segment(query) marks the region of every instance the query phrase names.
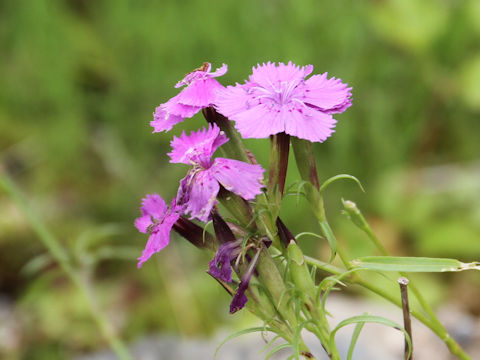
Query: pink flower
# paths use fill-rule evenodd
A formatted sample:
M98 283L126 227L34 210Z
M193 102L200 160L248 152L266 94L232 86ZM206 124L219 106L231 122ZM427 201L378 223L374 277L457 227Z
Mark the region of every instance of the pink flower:
M139 261L137 266L140 268L144 262L148 260L153 254L160 251L169 244L170 238L170 233L173 226L180 216L175 205L175 200L173 200L170 209L166 205L164 200L157 194L150 195L147 195L142 201L142 206L141 208L142 216L135 220L135 225L140 232L150 234L147 244L141 255L138 259Z
M326 73L305 79L313 70L313 65L299 67L290 62L286 65L282 63L277 64L268 62L267 64L257 65L249 79L245 84L238 84L219 90L215 106L220 113L236 122L235 126L244 138L264 138L281 132L314 142L324 142L333 132L336 121L331 114L340 113L346 110L351 104L351 89L339 79L332 78L328 79Z
M154 120L149 123L154 128L154 132L169 131L172 127L186 118L190 118L203 108L212 105L215 100L217 90L224 88L215 78L224 75L227 71L227 65L224 64L214 72L211 72L211 64L205 62L203 66L186 75L185 78L176 84L176 88L187 86L179 94L157 107L154 114Z
M253 200L261 191L264 168L259 165L254 165L236 160L222 158L210 159L217 148L229 140L216 124L207 129L203 129L197 132L192 132L188 137L184 132L179 138L175 137L171 142L172 150L169 154L172 163L185 163L193 166L185 178L181 180L177 196L177 205L181 207L184 213L190 213L191 217L207 222L213 207L217 202L216 198L221 186L247 200Z

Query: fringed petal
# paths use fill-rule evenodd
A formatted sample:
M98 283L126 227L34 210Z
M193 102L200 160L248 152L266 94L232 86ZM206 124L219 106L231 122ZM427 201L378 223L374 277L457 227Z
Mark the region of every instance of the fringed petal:
M206 129L204 128L196 132L191 132L191 135L186 135L184 131L180 137L174 137L171 142L172 150L169 154L172 163L198 164L209 168L211 157L218 147L225 143L229 140L216 124L212 124Z
M236 160L221 158L216 158L211 168L212 174L219 183L226 189L238 195L247 200L253 200L255 196L260 194L261 192L264 169L259 165L255 165Z

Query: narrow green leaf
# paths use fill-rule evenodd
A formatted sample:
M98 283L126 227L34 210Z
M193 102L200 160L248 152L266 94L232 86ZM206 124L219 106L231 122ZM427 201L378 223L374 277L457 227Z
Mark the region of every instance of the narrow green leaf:
M354 349L356 345L358 338L362 329L365 324L364 322L358 322L355 327L353 332L352 336L347 355L347 360L351 360L353 355ZM365 315L369 315L367 314L362 314Z
M301 192L302 188L308 183L305 181L301 181L298 186L296 194L296 204L298 207L299 203L300 195L303 194L305 197L305 194Z
M274 348L266 355L265 360L267 360L271 358L271 356L272 356L279 351L288 348L292 347L291 346L290 344L280 344Z
M320 187L319 192L322 193L329 185L338 180L345 179L349 179L355 181L363 192L365 192L365 191L360 181L355 177L351 175L347 174L340 174L327 179L325 182L324 181Z
M304 232L297 234L295 237L296 240L300 239L300 237L302 237L306 235L308 235L319 238L320 239L324 239L323 236L320 235L312 232Z
M301 359L300 358L300 352L299 345L301 333L301 330L309 323L313 323L313 320L307 320L299 324L295 330L292 341L293 354L293 358L297 360Z
M316 300L318 303L318 297L323 291L323 295L320 304L322 311L326 312L326 300L329 294L334 288L335 284L339 284L345 287L346 285L340 280L348 275L361 269L352 269L339 275L332 275L323 279L318 286L318 290Z
M314 266L320 269L328 272L334 274L338 275L344 273L343 269L341 269L329 263L327 263L305 255L305 257L304 255L305 260L309 265Z
M314 282L315 282L317 270L318 269L314 266L312 266L310 270L310 276Z
M480 270L480 265L478 262L464 263L454 259L438 258L416 257L404 257L382 256L371 256L367 257L361 257L351 261L351 265L356 268L371 270L373 270L407 272L455 272L467 270Z
M30 260L21 268L20 273L23 275L28 276L32 276L36 275L47 267L47 266L51 265L54 260L53 259L48 253L44 253L34 257Z
M412 343L410 337L403 327L395 322L385 318L379 316L369 315L359 315L361 316L356 316L346 319L342 321L334 328L330 334L330 344L333 344L335 340L335 336L337 331L346 326L351 324L366 323L376 323L391 327L398 330L402 331L404 334L409 347L409 357L412 350Z
M210 220L204 225L202 235L202 239L204 243L206 242L206 238L208 231L209 226L212 226L213 228L213 220Z
M336 255L337 249L337 241L335 236L330 226L326 220L322 220L324 221L319 221L319 224L321 229L329 244L331 251L331 255L329 261L330 262L332 262Z
M218 352L221 347L227 342L235 338L246 334L255 332L272 331L271 328L265 327L251 327L253 328L248 328L234 333L228 336L220 343L216 349L214 354L214 358L216 358Z
M280 335L276 335L272 340L268 341L265 336L264 337L262 333L262 338L267 344L258 352L261 353L267 351L270 347L274 345L275 341L281 337ZM264 326L266 326L266 322L264 322Z

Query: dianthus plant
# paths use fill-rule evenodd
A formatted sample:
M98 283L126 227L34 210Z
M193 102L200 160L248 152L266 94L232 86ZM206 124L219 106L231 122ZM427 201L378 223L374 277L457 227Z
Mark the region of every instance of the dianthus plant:
M216 79L228 72L225 64L212 73L209 62L186 75L175 87L183 89L175 96L157 107L151 124L154 133L168 131L177 124L202 112L207 122L203 128L171 139L170 162L189 165L189 169L179 185L176 197L167 203L156 193L145 196L135 226L149 237L145 249L138 259L138 267L169 244L172 229L197 247L211 252L212 259L204 268L226 291L231 298L230 313L235 313L245 308L260 318L265 324L257 329L274 333L285 342L273 348L268 355L289 346L294 358L315 358L302 339L305 332L313 333L330 359L341 359L335 341L335 334L343 325L358 324L349 351L350 356L363 323L375 322L403 331L406 358L411 357L412 345L407 292L390 292L369 280L369 271L401 274L405 291L406 273L424 271L456 271L479 268L477 263L461 263L454 259L409 258L390 256L375 235L355 203L343 200L344 212L358 228L364 232L377 248L377 256L351 259L336 239L327 219L322 195L329 184L339 179L351 179L360 184L352 175L336 175L320 183L316 170L313 143L322 143L332 135L337 121L334 117L352 106L352 87L326 73L312 75L313 67L271 62L253 67L252 73L244 83L225 87ZM358 285L404 308L405 327L373 314L356 316L342 321L332 328L325 305L330 291L335 287ZM300 237L293 234L279 216L283 197L292 194L305 198L318 222L318 239L330 247L330 258L318 259L303 255ZM416 301L410 313L432 330L444 341L452 353L463 359L469 358L455 341L450 337L416 287L411 282L409 288ZM271 147L268 171L256 162L255 156L245 148L242 138L270 138ZM294 151L296 165L301 178L284 190L290 147ZM211 222L215 233L210 233L205 226Z

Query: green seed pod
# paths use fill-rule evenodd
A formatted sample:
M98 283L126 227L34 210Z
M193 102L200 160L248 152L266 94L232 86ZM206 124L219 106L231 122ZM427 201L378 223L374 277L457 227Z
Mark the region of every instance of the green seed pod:
M314 298L315 290L315 286L310 274L302 252L299 246L292 240L289 244L287 250L288 257L290 261L289 263L289 267L291 279L295 285L298 290L312 299Z

